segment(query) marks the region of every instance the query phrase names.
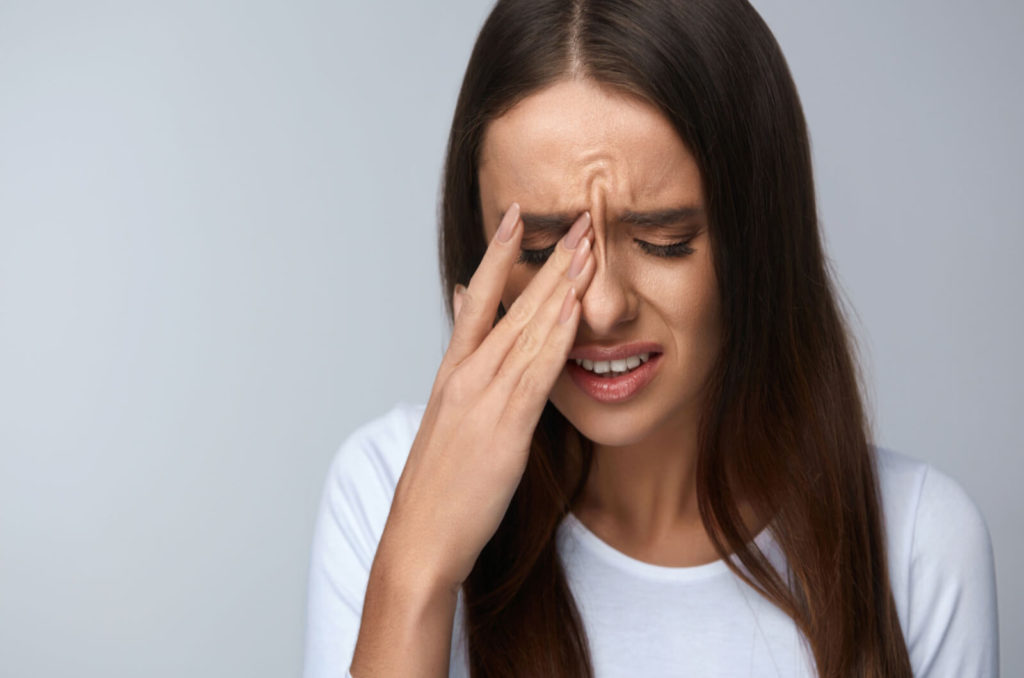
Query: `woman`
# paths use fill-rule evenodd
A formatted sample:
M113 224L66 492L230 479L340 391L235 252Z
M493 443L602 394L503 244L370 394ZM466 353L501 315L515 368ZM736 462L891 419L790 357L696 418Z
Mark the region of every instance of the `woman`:
M871 446L849 340L827 270L818 231L808 137L797 93L780 50L759 15L743 0L503 0L494 8L476 41L454 115L445 171L440 248L443 279L455 327L426 406L402 405L351 434L332 466L312 551L306 676L404 676L995 676L998 671L993 566L988 534L979 510L954 481L920 461Z

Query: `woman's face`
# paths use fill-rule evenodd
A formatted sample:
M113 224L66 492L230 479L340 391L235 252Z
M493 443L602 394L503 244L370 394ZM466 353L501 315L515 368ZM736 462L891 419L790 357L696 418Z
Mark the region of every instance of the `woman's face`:
M694 159L668 121L651 105L585 80L562 81L528 97L487 127L481 151L479 177L480 197L486 241L492 237L505 210L513 202L520 203L525 228L523 250L541 250L555 244L581 212L590 210L594 234L595 274L582 299L582 311L573 353L593 347L613 347L635 342L651 342L661 354L639 369L651 372L647 384L619 399L594 396L571 372L581 369L568 362L549 396L553 404L582 434L599 445L624 446L645 441L671 443L695 424L701 391L717 354L720 337L718 298L700 173ZM502 295L506 310L540 269L539 263L517 262Z

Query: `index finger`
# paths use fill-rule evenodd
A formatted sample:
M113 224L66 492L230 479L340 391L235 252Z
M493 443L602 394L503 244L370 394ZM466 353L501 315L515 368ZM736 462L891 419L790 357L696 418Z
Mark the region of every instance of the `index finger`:
M494 319L500 299L510 272L518 256L522 232L519 203L513 202L503 216L498 228L462 296L461 311L456 320L445 358L459 363L473 353L493 327Z

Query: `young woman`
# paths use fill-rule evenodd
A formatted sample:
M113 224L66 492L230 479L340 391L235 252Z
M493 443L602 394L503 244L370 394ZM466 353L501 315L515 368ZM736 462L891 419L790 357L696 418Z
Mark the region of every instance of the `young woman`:
M479 34L454 112L445 171L440 245L443 283L455 324L427 404L399 406L351 434L332 464L313 546L305 676L337 676L720 676L997 676L994 562L986 526L974 503L953 480L921 461L871 445L852 351L823 255L817 220L808 138L799 99L780 49L758 14L742 0L501 0Z

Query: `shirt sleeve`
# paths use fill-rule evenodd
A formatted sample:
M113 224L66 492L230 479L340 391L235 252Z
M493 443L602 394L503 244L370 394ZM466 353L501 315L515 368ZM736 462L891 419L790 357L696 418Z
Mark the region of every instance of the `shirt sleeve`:
M409 444L399 427L400 409L360 426L343 443L331 463L321 497L311 548L308 585L304 678L352 678L349 670L358 634L369 573L387 518L401 466L396 467L396 453L401 452L403 461L408 451L397 448Z
M998 626L994 559L990 535L980 510L958 483L931 465L925 471L915 516L910 565L910 614L907 644L914 675L920 678L998 678Z

